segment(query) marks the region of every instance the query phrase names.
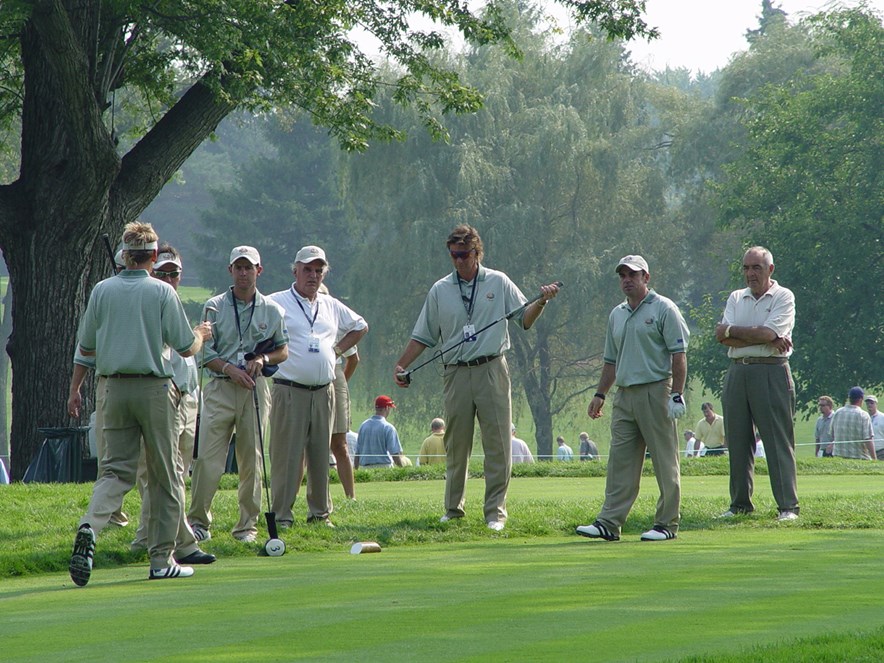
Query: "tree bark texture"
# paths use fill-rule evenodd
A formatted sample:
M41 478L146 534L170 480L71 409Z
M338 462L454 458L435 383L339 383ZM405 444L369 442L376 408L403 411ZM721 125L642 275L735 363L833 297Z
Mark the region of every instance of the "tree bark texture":
M116 245L127 222L134 221L186 159L236 105L230 100L219 100L202 81L194 84L123 159L117 153L113 137L104 120L108 92L113 86L114 57L119 45L110 36L116 28L112 17L106 17L111 27L103 27L97 12L99 1L70 3L48 0L37 3L21 35L22 61L25 73L20 176L14 183L0 187L0 246L5 256L15 297L12 308L13 331L7 347L12 366L11 478L20 480L42 441L37 428L85 424L90 409L83 408L82 421L72 423L67 416L66 405L77 327L93 285L111 272L100 235L108 233ZM83 395L91 400L86 386Z

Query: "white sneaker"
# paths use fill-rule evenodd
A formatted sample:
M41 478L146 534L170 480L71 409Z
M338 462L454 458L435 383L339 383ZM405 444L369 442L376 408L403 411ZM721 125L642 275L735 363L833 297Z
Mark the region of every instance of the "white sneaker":
M653 528L645 532L641 535L640 540L645 541L661 541L673 539L677 538L677 534L664 527L655 525Z
M167 579L183 577L190 577L194 575L194 571L192 567L184 566L173 564L172 566L159 569L151 568L149 574L149 580L160 579Z
M95 534L89 525L84 523L78 530L75 539L69 564L69 569L70 575L74 583L79 586L85 586L89 581L93 567L93 561L95 549Z
M798 519L798 514L792 511L783 511L778 514L776 521L781 522L793 521Z
M500 521L494 520L496 521L490 521L487 523L487 527L492 530L498 532L502 531L505 527L505 523Z
M621 538L612 532L599 521L595 521L593 524L579 526L575 529L577 534L590 538L598 538L610 541L617 541Z
M196 541L201 542L210 540L212 537L211 532L207 529L200 525L192 525L192 528Z
M252 532L249 532L244 534L239 535L235 535L234 538L240 542L245 543L253 543L257 541L257 538L256 534Z

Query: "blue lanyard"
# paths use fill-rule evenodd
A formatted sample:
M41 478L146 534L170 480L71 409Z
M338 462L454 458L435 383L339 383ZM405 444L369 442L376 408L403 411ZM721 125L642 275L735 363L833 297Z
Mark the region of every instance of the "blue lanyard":
M312 321L301 303L300 299L293 286L291 286L291 290L296 302L301 310L304 316L307 319L312 335L315 322L318 315L319 309L319 303L317 300L317 307L312 319Z

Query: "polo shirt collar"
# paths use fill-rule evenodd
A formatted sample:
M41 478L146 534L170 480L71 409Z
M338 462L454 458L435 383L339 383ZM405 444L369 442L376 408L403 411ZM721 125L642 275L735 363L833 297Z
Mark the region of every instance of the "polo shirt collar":
M477 281L481 282L486 279L486 270L483 265L479 262L478 275ZM454 285L458 285L459 277L456 269L452 271L449 277L449 281Z

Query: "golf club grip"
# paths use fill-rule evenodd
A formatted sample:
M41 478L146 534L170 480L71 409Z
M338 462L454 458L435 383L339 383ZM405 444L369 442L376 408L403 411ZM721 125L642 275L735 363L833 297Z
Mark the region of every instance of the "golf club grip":
M114 253L107 233L102 234L102 238L110 263L112 276L116 274L116 263L114 257Z
M269 538L274 539L280 538L278 536L277 524L275 516L275 512L269 511L265 512L265 516L268 532Z
M196 418L193 453L192 456L194 460L198 459L199 449L199 442L200 426L201 412L198 410Z

